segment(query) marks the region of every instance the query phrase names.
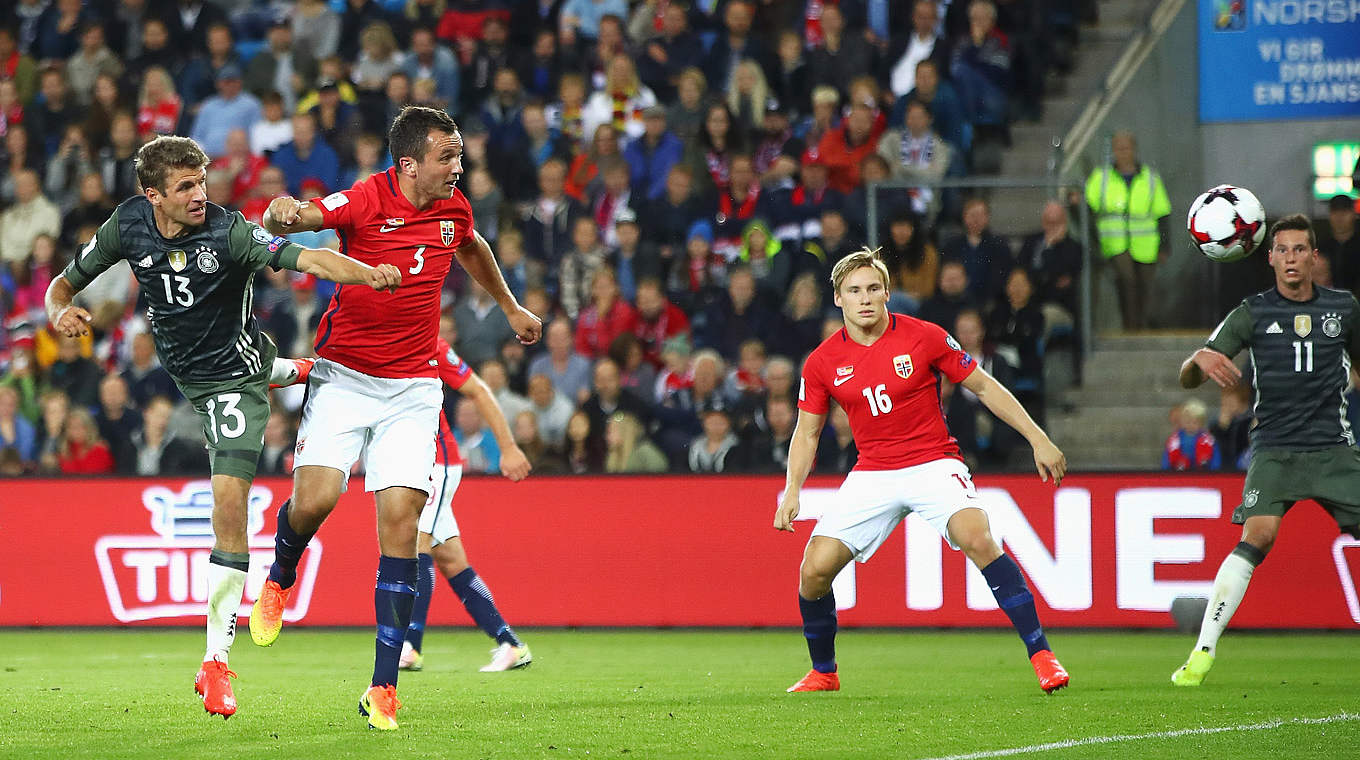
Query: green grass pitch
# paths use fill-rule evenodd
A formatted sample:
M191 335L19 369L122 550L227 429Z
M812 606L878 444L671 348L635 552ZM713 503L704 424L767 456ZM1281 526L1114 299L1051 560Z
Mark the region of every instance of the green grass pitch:
M1351 634L1230 634L1223 640L1218 664L1202 688L1175 689L1168 677L1188 651L1192 637L1159 633L1054 633L1050 640L1074 679L1070 688L1050 697L1040 691L1015 635L1001 632L845 631L838 641L842 692L794 695L782 691L807 670L806 650L798 631L525 631L536 662L525 671L482 675L490 640L470 631L434 629L426 636L426 670L401 676L398 732L369 731L355 709L370 672L374 635L365 631L286 630L274 647L259 650L242 630L232 654L240 712L228 721L207 716L191 689L202 642L202 631L0 631L0 758L459 758L937 758L960 755L1071 758L1360 758L1360 637ZM1041 745L1075 741L1071 746L1043 749ZM1222 731L1173 734L1190 728Z

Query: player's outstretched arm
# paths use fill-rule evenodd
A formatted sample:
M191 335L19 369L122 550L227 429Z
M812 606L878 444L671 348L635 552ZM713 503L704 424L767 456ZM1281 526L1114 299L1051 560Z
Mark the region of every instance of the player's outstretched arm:
M470 397L484 421L489 425L501 451L500 464L501 473L510 480L517 482L528 476L531 466L527 457L514 440L511 430L502 410L485 382L474 371L458 391Z
M540 318L520 305L506 283L488 243L477 231L473 230L471 236L456 252L459 263L481 284L496 301L505 314L509 323L523 344L529 345L538 341L542 332L542 324Z
M1222 387L1233 387L1241 377L1241 372L1229 357L1213 349L1205 347L1198 350L1182 363L1179 375L1179 381L1182 387L1188 389L1196 388L1211 378Z
M72 300L77 290L64 276L58 275L51 282L45 296L45 307L48 318L55 330L66 337L78 337L89 333L88 325L92 320L90 313L83 308L72 304Z
M401 283L401 275L399 270L391 264L380 264L374 267L330 249L303 249L298 256L298 271L341 284L354 284L367 285L375 290L394 292Z
M785 490L775 516L773 527L778 530L793 531L792 523L798 516L800 509L799 499L801 488L812 468L816 454L819 440L826 416L812 413L799 409L796 426L790 442Z
M308 202L298 200L290 196L283 196L273 200L262 215L262 226L273 235L283 235L307 231L316 231L323 228L324 220L320 209Z
M979 366L963 380L962 385L977 396L982 403L1001 420L1023 435L1032 447L1036 468L1044 483L1051 477L1059 485L1067 470L1065 455L1052 442L1047 435L1033 420L1013 394Z

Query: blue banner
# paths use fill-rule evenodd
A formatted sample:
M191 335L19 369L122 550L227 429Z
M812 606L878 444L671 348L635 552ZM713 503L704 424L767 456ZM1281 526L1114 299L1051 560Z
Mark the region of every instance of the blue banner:
M1360 0L1198 0L1199 59L1199 112L1201 122L1227 122L1360 116Z

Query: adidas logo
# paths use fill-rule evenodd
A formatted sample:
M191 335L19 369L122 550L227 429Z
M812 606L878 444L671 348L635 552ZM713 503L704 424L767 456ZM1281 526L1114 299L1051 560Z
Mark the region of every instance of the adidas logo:
M1266 329L1266 334L1281 334L1284 332L1278 322L1274 322Z
M146 268L152 266L152 260L149 254L142 259L136 262L138 267Z

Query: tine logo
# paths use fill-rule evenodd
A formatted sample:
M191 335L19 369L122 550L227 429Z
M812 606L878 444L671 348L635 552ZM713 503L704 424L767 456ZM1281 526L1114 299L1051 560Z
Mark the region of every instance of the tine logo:
M160 485L151 485L142 492L142 505L150 514L150 525L154 534L101 536L95 543L95 554L110 609L120 623L179 617L200 617L205 616L208 596L208 559L214 540L210 519L213 506L211 480L188 481L179 492ZM274 501L270 489L256 485L251 488L247 503L250 561L245 598L238 614L248 615L256 592L264 582L274 554L272 533L264 533L264 514ZM322 552L320 541L312 539L298 567L298 581L283 620L300 620L307 612Z

